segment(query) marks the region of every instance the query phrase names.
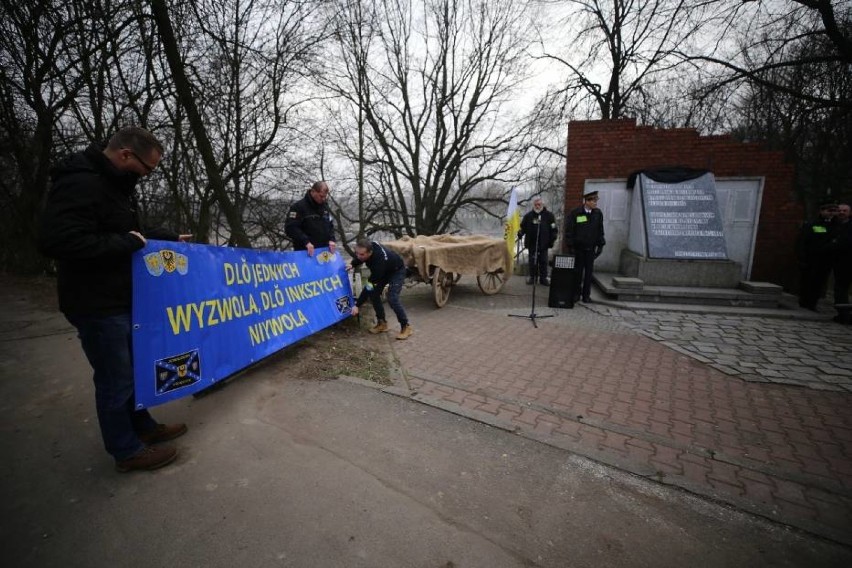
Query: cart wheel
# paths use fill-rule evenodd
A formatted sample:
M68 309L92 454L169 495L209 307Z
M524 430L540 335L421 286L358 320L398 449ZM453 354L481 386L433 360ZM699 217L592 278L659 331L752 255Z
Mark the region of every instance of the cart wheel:
M493 272L490 272L477 276L477 283L482 292L486 295L491 295L495 294L501 290L507 280L505 273L501 271L497 271Z
M440 268L436 267L432 277L432 283L434 299L436 306L440 308L444 306L448 301L451 288L454 283L454 275L450 272L446 272Z

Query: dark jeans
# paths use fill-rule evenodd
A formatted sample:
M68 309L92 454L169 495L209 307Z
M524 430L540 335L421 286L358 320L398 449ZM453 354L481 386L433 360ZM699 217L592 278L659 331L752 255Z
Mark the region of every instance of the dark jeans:
M76 328L85 354L94 371L93 379L95 387L96 407L101 433L106 450L118 461L128 458L143 448L137 434L153 431L157 424L148 411L135 409L134 380L131 341L131 315L129 313L110 316L66 316L69 322Z
M408 319L400 300L400 294L404 283L406 272L404 267L391 275L388 285L388 302L391 308L394 312L401 326L404 327L408 324ZM386 321L385 312L381 296L385 284L375 286L370 297L378 321Z
M542 281L547 278L548 272L547 261L548 263L548 248L539 250L538 258L536 258L536 254L534 249L528 249L529 261L529 276L533 279L539 277Z
M594 249L575 248L575 267L578 273L578 288L582 285L579 291L582 295L582 299L589 299L593 274L593 267L595 258Z

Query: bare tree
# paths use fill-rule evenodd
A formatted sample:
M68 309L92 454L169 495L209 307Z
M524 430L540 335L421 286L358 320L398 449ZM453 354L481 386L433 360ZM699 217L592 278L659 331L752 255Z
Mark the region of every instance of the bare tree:
M0 244L0 267L30 271L40 269L44 264L35 250L35 233L39 211L47 188L52 158L57 148L77 143L79 130L63 123L84 86L82 79L86 72L85 63L110 40L110 35L93 33L86 24L104 13L103 3L70 0L61 2L4 3L0 9L0 139L2 143L2 160L6 174L0 182ZM111 28L112 33L121 33L121 27L119 23Z
M243 225L239 210L227 191L225 181L218 165L209 133L200 111L193 87L180 54L178 41L169 15L168 8L164 0L150 0L152 11L170 70L178 96L185 111L213 193L228 222L232 243L237 246L250 248L251 244Z
M714 37L706 37L709 48L694 51L680 50L678 54L682 60L690 63L697 73L710 74L712 79L706 81L705 93L731 85L750 83L798 98L813 106L836 107L852 107L850 98L835 98L833 93L822 93L818 88L805 88L795 79L803 74L817 75L836 72L848 74L852 65L852 3L827 0L787 0L767 1L745 0L734 2L716 0L708 4L716 11L708 20L713 22Z
M510 95L522 77L526 42L524 4L507 0L425 0L416 3L403 0L375 0L360 2L356 10L350 1L339 11L338 48L345 65L339 74L327 69L328 85L360 112L364 122L364 144L342 144L348 156L367 170L364 222L369 225L367 233L383 231L397 235L435 234L447 231L459 211L469 207L487 209L483 205L498 199L478 196L471 190L484 181L513 179L525 153L529 127L516 119L509 110Z
M587 118L615 119L634 114L646 105L644 99L648 88L676 64L674 53L696 38L704 23L705 3L682 0L564 0L544 3L567 8L567 14L555 20L559 35L568 39L567 45L557 51L541 43L539 58L556 64L567 73L566 80L551 89L544 101L551 105L557 104L570 113Z
M196 198L204 208L211 193L218 210L227 222L230 243L245 246L257 239L269 243L261 234L271 226L271 217L262 209L278 199L270 194L282 186L274 177L274 171L287 171L290 151L288 145L296 146L294 140L302 134L290 125L292 112L299 100L291 95L295 83L310 72L313 53L323 35L315 27L316 4L295 1L269 2L258 0L205 0L192 3L190 12L180 13L182 54L172 54L167 40L164 53L181 105L168 110L175 118L184 116L193 136L183 144L202 156L204 166ZM159 14L155 11L159 35L168 30L163 19L171 16ZM201 229L211 230L206 223Z
M694 76L692 99L704 109L721 109L735 136L744 140L757 141L784 152L788 160L796 163L796 187L808 210L813 210L819 201L846 190L852 182L852 85L850 41L852 37L852 4L827 0L779 0L775 1L711 2L713 11L704 49L697 52L684 51L679 54Z
M766 82L749 82L740 87L737 107L739 124L733 133L744 140L759 140L771 148L782 150L790 161L796 163L796 187L810 213L814 214L819 203L827 199L852 197L852 106L821 104L795 93L819 93L820 97L838 101L852 101L852 74L844 72L845 65L826 63L821 69L813 66L780 68L763 73ZM816 36L799 48L809 51L811 58L830 50L823 38ZM786 88L781 91L767 84L784 84Z

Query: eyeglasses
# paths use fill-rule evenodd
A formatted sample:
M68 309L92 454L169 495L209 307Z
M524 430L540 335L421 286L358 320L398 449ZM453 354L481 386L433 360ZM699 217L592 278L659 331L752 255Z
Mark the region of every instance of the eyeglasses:
M146 169L146 175L152 173L156 168L156 166L151 166L146 162L137 154L132 150L128 148L124 148Z

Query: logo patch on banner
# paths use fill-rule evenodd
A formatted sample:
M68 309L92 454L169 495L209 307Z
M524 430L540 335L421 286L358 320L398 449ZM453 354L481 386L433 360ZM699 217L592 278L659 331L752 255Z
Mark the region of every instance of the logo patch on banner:
M200 358L197 348L186 353L165 358L155 362L156 374L156 394L161 395L191 385L199 381L201 377Z
M351 312L350 305L351 300L350 296L342 296L336 299L336 305L337 309L340 314L345 314Z
M325 264L332 261L335 257L335 254L333 254L328 251L324 251L318 255L317 254L317 259L320 264Z
M153 276L158 276L162 275L164 271L170 273L176 271L181 275L186 275L188 272L188 258L184 255L168 249L150 253L144 256L145 265L149 273Z

